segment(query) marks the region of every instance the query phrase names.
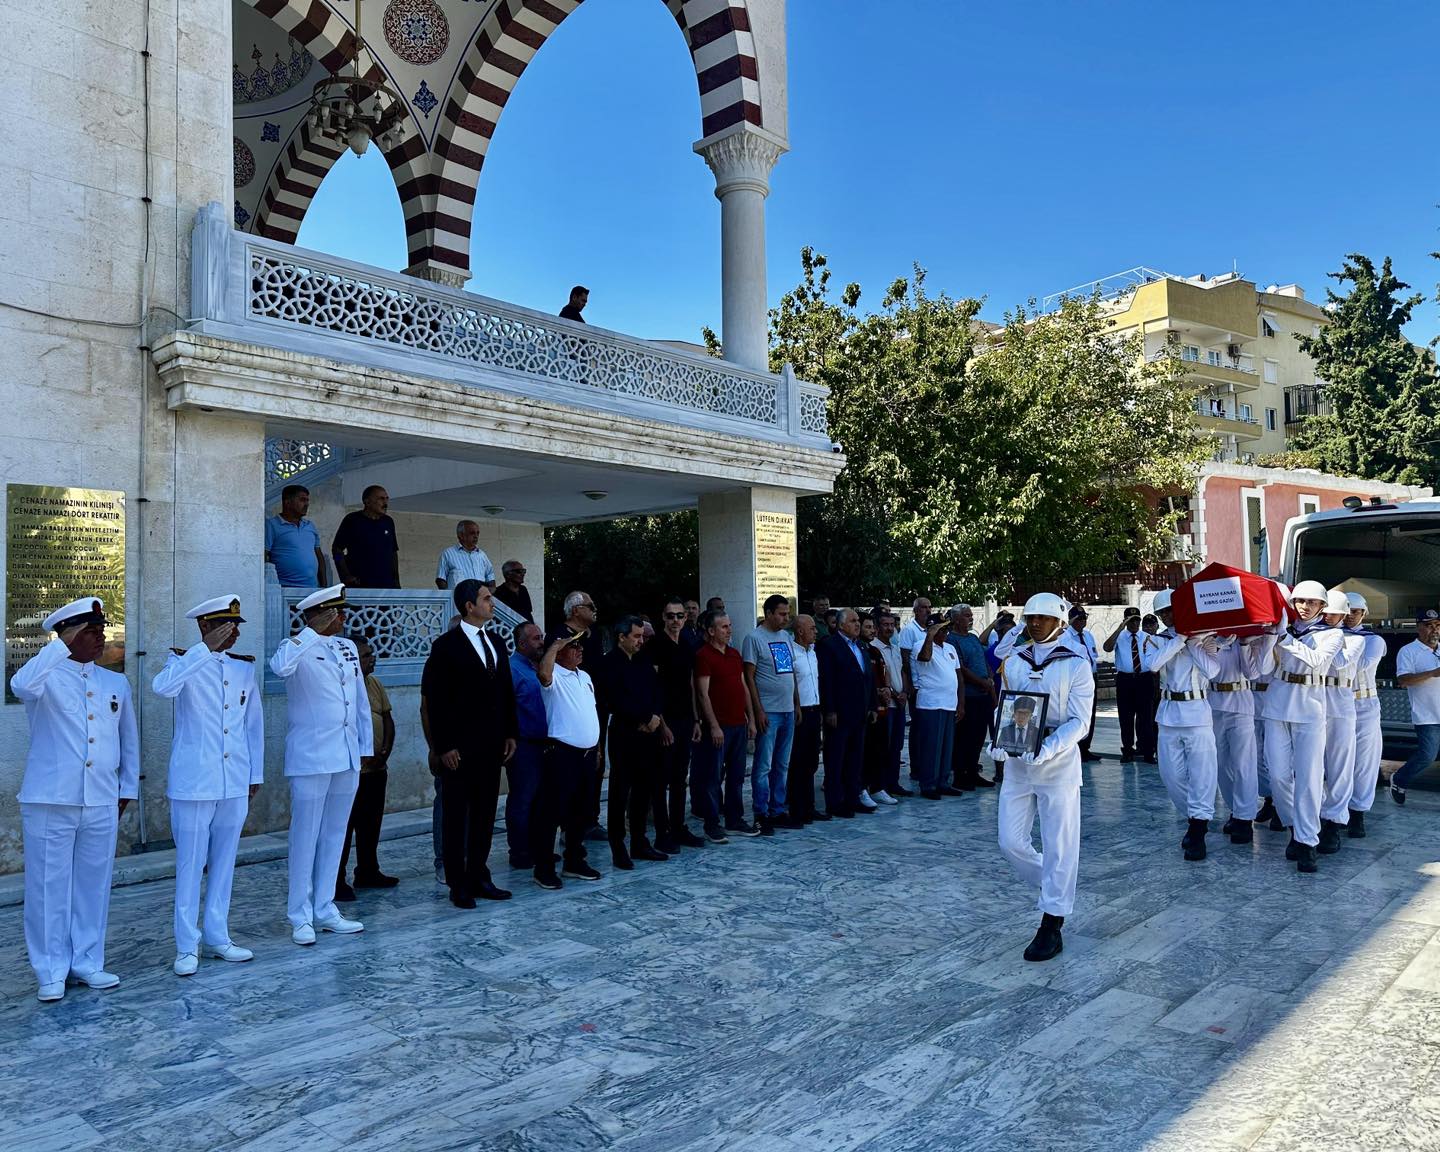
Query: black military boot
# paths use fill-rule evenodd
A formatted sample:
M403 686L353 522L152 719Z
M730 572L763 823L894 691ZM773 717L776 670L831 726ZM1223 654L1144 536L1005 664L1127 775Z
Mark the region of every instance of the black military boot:
M1343 826L1333 821L1322 819L1318 845L1318 852L1325 855L1333 854L1339 851L1341 846L1340 831Z
M1300 844L1297 848L1297 873L1316 873L1318 869L1316 847Z
M1188 861L1199 861L1206 859L1206 851L1205 838L1209 828L1208 820L1196 818L1189 818L1189 830L1183 843L1184 849L1184 859Z
M1277 818L1277 813L1271 797L1267 796L1263 798L1263 804L1259 811L1255 817L1253 822L1262 823L1272 821Z
M1253 825L1252 821L1232 817L1229 837L1231 844L1248 844L1253 842Z
M1023 954L1026 961L1041 962L1048 960L1059 954L1063 949L1061 930L1065 918L1045 913L1042 917L1042 922L1034 938Z
M1268 826L1269 830L1276 832L1284 831L1289 827L1282 822L1278 812L1271 816Z
M1222 828L1222 834L1229 836L1235 831L1236 820L1233 816L1226 820Z
M1347 832L1348 838L1365 838L1366 832L1364 817L1364 813L1360 811L1351 809L1349 813L1349 822Z
M1297 861L1299 858L1299 851L1302 846L1297 842L1292 834L1287 845L1285 852L1285 858L1289 861Z

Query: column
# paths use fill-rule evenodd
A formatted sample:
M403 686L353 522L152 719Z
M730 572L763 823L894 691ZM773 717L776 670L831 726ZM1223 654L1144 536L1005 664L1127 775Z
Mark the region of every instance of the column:
M722 340L725 359L756 371L768 371L768 303L766 293L766 269L764 201L769 192L769 171L788 146L777 137L747 122L721 136L700 141L693 148L702 155L716 177L716 197L721 201L722 262Z
M798 570L795 558L796 496L794 490L766 487L756 487L702 495L699 504L699 599L702 605L711 596L724 598L737 639L753 627L764 599L773 593L798 598Z

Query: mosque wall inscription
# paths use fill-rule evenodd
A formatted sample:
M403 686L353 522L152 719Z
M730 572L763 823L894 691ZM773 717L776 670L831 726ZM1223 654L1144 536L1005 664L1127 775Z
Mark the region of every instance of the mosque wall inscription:
M756 511L754 517L756 616L763 615L763 602L771 595L778 594L794 601L798 596L798 578L796 518L794 514Z
M10 677L50 639L41 622L54 609L74 599L92 595L104 600L107 642L99 664L123 671L125 606L125 495L119 491L8 483L6 488L5 635L6 703L16 702L9 688Z

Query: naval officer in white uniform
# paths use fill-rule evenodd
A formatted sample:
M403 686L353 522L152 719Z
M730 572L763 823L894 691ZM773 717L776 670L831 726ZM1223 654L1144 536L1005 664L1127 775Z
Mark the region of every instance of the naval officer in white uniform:
M105 939L119 814L138 793L138 737L129 683L123 674L95 666L105 647L103 601L88 596L61 607L46 618L43 627L58 634L11 677L11 689L25 705L31 740L19 799L22 817L25 875L24 932L30 961L38 979L40 1001L60 1001L68 981L103 990L117 986L120 978L104 970Z
M1045 961L1063 950L1061 929L1074 904L1078 872L1082 772L1079 742L1090 728L1095 683L1087 654L1065 638L1068 605L1055 594L1038 594L1027 600L1022 614L1023 640L1012 629L1009 650L1001 667L1002 688L1047 696L1046 731L1038 752L1010 759L998 746L990 751L993 759L1006 765L999 799L998 834L1001 851L1026 883L1039 890L1038 908L1042 913L1041 925L1024 954L1026 960ZM1035 851L1031 833L1038 813L1043 853Z
M1381 708L1376 686L1376 672L1387 651L1385 640L1364 625L1369 606L1362 594L1351 592L1346 594L1350 610L1346 620L1345 634L1362 638L1364 643L1362 654L1354 670L1354 687L1356 718L1356 748L1352 792L1348 805L1347 837L1364 838L1366 834L1364 815L1372 807L1378 782L1382 753Z
M1349 824L1349 803L1353 792L1357 737L1357 719L1355 693L1355 673L1365 655L1365 639L1343 627L1350 611L1349 599L1341 589L1331 589L1327 595L1327 605L1322 616L1327 626L1342 633L1342 646L1325 679L1326 715L1326 737L1320 835L1317 850L1322 854L1334 854L1341 846L1341 834Z
M285 772L291 783L288 916L295 944L314 945L317 929L337 933L362 932L363 923L342 916L333 901L344 838L358 782L361 757L373 754L373 733L368 699L356 645L339 635L345 621L345 586L337 585L313 593L297 604L306 624L299 634L282 642L271 658L271 669L287 682L288 697Z
M201 640L187 649L175 649L151 684L157 695L175 700L174 733L167 778L172 834L176 844L175 974L187 977L197 971L200 955L238 963L253 959L251 950L233 944L227 925L236 853L250 800L263 781L263 711L253 657L231 652L243 621L238 598L228 595L208 600L192 608L186 616L197 621ZM199 924L202 873L207 875L203 936Z

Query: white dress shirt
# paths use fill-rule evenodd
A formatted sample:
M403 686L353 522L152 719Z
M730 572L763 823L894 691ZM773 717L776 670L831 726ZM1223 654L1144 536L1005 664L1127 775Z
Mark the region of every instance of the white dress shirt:
M1146 646L1147 634L1137 627L1133 634L1126 628L1122 628L1115 639L1113 655L1116 673L1134 674L1144 672L1143 665L1134 661L1135 649L1139 651L1143 663L1143 653Z
M1408 691L1413 724L1440 724L1440 678L1430 678L1410 686ZM1396 670L1397 676L1411 675L1440 667L1440 653L1417 639L1402 647L1397 655Z
M1158 673L1160 678L1161 699L1156 711L1157 723L1170 727L1206 726L1212 724L1210 708L1206 700L1210 681L1219 675L1221 668L1219 660L1205 651L1200 642L1175 633L1167 628L1147 652L1142 654L1146 671ZM1169 699L1170 694L1186 694L1190 699Z
M498 655L495 646L488 636L483 635L483 630L462 620L460 627L469 640L483 664L490 669L494 668L498 659Z
M168 770L166 796L173 800L206 801L248 797L249 786L263 782L263 711L254 661L211 651L202 640L182 653L173 652L151 684L157 695L175 700L174 732Z
M1379 663L1384 659L1387 650L1384 638L1363 627L1352 631L1347 628L1347 634L1361 636L1364 641L1363 653L1355 668L1354 687L1357 696L1362 692L1373 694L1376 689L1376 674Z
M1216 657L1221 669L1212 679L1209 701L1211 712L1253 716L1257 709L1253 684L1261 672L1266 648L1259 637L1249 638L1248 642L1232 637L1220 638L1220 649ZM1228 690L1217 690L1215 684L1245 685Z
M295 637L283 641L270 660L273 672L287 682L287 721L285 776L329 774L359 769L361 756L373 755L373 730L368 698L355 644L338 636L323 637L307 626Z
M600 737L599 718L592 679L583 669L570 670L556 664L553 669L551 685L540 684L546 713L549 738L583 751L596 746Z
M818 707L820 702L818 672L818 660L815 645L805 648L797 642L792 641L793 658L800 708Z
M110 805L138 795L139 761L138 737L129 682L121 673L70 660L68 647L55 637L12 676L11 689L24 704L31 735L19 801L25 803L95 806Z
M472 552L464 550L458 543L443 550L438 561L436 579L445 581L448 589L453 590L463 580L472 579L491 584L496 580L493 566L487 554L479 548Z
M1269 687L1264 694L1262 713L1266 719L1295 723L1324 724L1326 717L1323 679L1343 647L1342 629L1318 625L1296 625L1297 635L1267 636L1265 642L1274 662L1267 661L1273 669ZM1286 678L1292 676L1305 678L1299 682Z

